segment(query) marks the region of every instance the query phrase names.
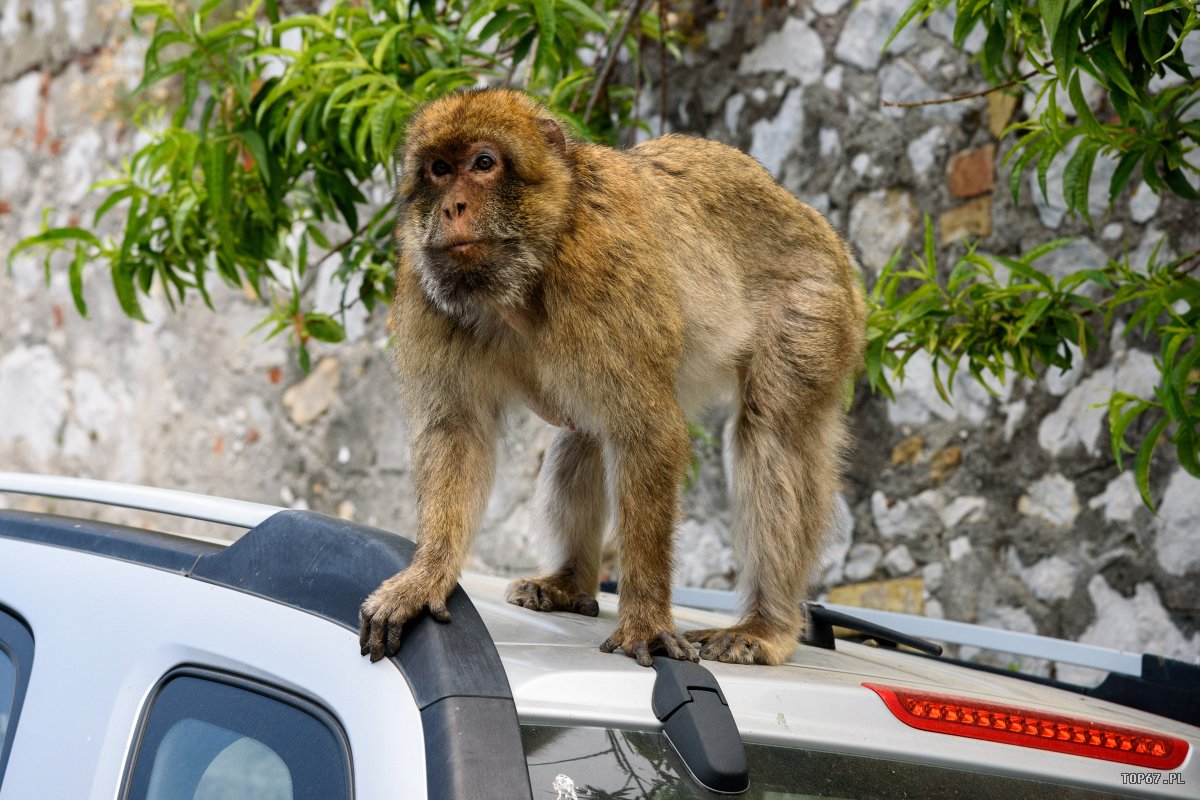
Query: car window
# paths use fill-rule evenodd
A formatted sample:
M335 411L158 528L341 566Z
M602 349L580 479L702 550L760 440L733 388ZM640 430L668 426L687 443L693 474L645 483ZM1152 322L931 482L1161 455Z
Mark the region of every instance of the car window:
M813 798L838 798L842 800L888 797L919 797L931 800L989 797L1052 797L1073 800L1105 800L1119 796L1090 790L986 774L882 759L751 743L745 746L750 778L750 790L738 797L748 800L809 800ZM729 796L707 792L694 781L663 735L656 732L618 730L594 727L566 727L522 725L522 735L534 796L563 800L602 798L650 800L716 800Z
M2 785L5 769L11 748L18 718L29 677L33 653L33 640L29 630L20 620L0 609L0 785Z
M162 686L148 714L129 778L126 797L132 800L347 800L352 797L348 750L343 732L329 714L301 698L247 681L214 675L185 673L170 678Z

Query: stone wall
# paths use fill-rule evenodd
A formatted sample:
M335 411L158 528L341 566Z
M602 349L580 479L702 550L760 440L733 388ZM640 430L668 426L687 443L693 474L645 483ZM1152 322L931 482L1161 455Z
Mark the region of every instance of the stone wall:
M953 406L938 400L927 360L915 359L893 404L860 388L852 412L856 439L838 532L829 549L823 587L830 598L921 609L927 614L1197 660L1200 651L1200 486L1164 455L1152 470L1160 517L1142 507L1129 472L1119 473L1108 451L1104 411L1091 407L1114 387L1145 394L1156 384L1152 352L1117 331L1073 371L999 386L995 398L970 379L958 379ZM19 256L10 275L0 272L0 468L136 482L326 511L412 535L412 484L380 318L348 319L349 342L316 351L314 372L302 376L285 344L249 333L264 309L234 289L216 292L217 314L194 302L172 313L160 296L147 303L148 324L132 323L120 313L105 274L87 274L88 320L75 314L64 271L53 270L48 288L39 263ZM1060 194L1044 202L1027 181L1014 208L1000 160L1012 141L997 138L1010 115L1031 113L1032 100L999 96L911 109L883 108L879 102L930 99L984 88L976 69L949 44L952 17L939 14L879 52L905 0L815 0L761 13L761 5L725 1L693 8L698 42L669 76L667 127L729 141L754 155L798 196L825 212L859 249L869 284L895 247L917 244L920 214L932 215L944 256L961 250L966 236L991 253L1015 253L1058 235L1080 237L1042 262L1057 274L1128 252L1142 263L1160 239L1175 253L1200 247L1194 208L1134 186L1105 214L1106 164L1097 164L1093 202L1098 231L1067 217ZM137 144L139 134L122 121L141 49L119 12L94 0L13 0L0 8L0 259L54 207L50 222L88 221L98 202L85 189ZM471 561L474 569L511 574L534 566L527 498L552 430L519 412L504 439L497 485ZM730 588L737 577L729 546L731 516L717 445L701 444L700 471L686 494L678 543L681 584ZM658 91L646 91L651 129L659 131ZM1074 679L1073 669L1029 662L1025 667ZM318 303L336 301L325 274L316 289ZM142 523L140 514L108 510L107 517ZM1200 63L1200 37L1191 37L1190 63ZM47 502L9 498L9 505L46 507Z

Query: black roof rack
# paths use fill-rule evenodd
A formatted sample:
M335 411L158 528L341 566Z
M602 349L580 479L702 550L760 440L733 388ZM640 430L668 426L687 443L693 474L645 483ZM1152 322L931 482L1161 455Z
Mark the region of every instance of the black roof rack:
M415 545L394 534L312 512L281 510L265 519L228 547L124 526L44 514L0 510L0 537L19 539L139 563L252 594L311 613L357 632L359 604L381 581L408 566ZM443 626L424 614L406 625L404 646L392 660L405 676L420 710L424 733L429 798L447 800L519 799L532 797L515 705L503 666L490 636L467 594L457 586L447 603L455 624Z

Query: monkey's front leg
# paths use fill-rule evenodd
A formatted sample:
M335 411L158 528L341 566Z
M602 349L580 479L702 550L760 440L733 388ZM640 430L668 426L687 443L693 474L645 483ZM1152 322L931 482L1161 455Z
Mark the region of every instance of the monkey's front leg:
M363 655L369 654L372 662L398 653L403 625L426 609L439 623L451 620L445 602L455 586L473 536L482 515L494 477L495 459L495 431L492 422L459 419L429 425L414 439L413 456L419 512L417 546L411 566L385 581L366 600L360 610L360 647Z
M676 659L698 661L698 656L684 637L675 632L670 601L672 569L672 538L678 514L678 492L689 454L689 444L682 415L657 415L632 436L612 439L606 444L606 456L615 484L618 541L621 573L617 630L599 647L605 653L619 648L645 668L652 665L652 652L659 652Z

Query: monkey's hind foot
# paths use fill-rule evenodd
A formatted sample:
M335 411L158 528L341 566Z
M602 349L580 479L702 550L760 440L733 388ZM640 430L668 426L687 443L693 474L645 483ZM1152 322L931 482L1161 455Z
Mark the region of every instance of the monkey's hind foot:
M699 646L700 658L728 663L774 665L782 664L797 646L796 634L759 621L742 622L727 629L710 629L690 631L684 634L687 640Z
M593 617L598 616L599 609L596 599L587 593L577 588L572 581L554 576L548 577L519 579L509 585L506 595L507 602L535 611L567 611Z

